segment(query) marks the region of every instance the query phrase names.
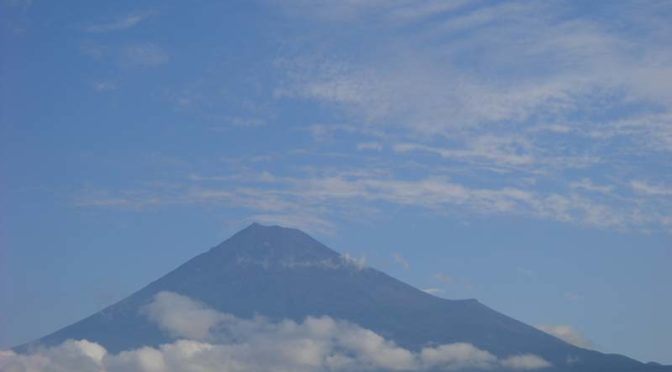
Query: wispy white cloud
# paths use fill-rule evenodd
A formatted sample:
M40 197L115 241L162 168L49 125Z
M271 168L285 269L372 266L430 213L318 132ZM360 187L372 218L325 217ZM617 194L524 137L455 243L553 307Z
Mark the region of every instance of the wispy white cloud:
M390 22L404 24L421 19L455 11L478 2L474 0L456 0L448 2L437 0L418 1L414 0L396 0L392 1L382 0L320 0L316 1L304 0L294 0L287 2L282 5L290 4L284 9L295 15L313 17L323 20L346 22L360 21L364 17L375 15L383 18Z
M401 347L370 330L351 323L326 317L309 317L300 323L290 320L274 322L262 317L243 319L216 311L187 297L172 292L161 292L143 312L153 322L170 335L195 338L185 338L157 347L144 347L115 354L109 353L100 345L84 340L66 342L58 346L38 350L30 354L19 354L9 351L0 352L0 370L58 371L110 371L165 372L195 370L202 371L258 371L263 370L286 371L382 370L491 370L501 366L517 370L539 369L549 367L549 363L539 356L529 355L501 358L467 343L458 343L424 347L418 353Z
M595 200L584 194L570 189L563 192L543 192L529 188L511 187L488 188L472 186L456 182L446 177L426 177L415 179L404 179L361 172L350 173L346 172L328 175L297 177L282 177L266 173L262 178L253 175L228 178L220 184L204 185L187 183L163 190L149 190L120 193L98 192L81 196L75 203L80 206L135 208L139 209L164 205L193 204L224 205L242 207L254 212L254 216L272 223L290 222L290 225L328 230L333 227L331 219L341 217L352 217L364 214L367 205L375 209L387 205L394 205L424 209L430 212L440 214L445 212L471 214L482 216L500 216L513 215L604 228L626 229L667 228L666 220L669 216L664 210L644 209L645 205L639 200L618 199L619 203Z
M444 293L445 292L443 289L439 288L426 288L421 290L425 291L424 292L437 296Z
M536 327L537 328L562 340L573 345L584 348L591 348L593 347L592 343L588 340L575 329L573 327L566 325L541 325Z
M367 150L380 151L383 149L383 145L381 143L377 142L364 142L362 143L358 143L357 145L357 149L360 150Z
M87 32L96 33L102 33L127 30L131 29L155 14L155 12L149 11L145 11L141 12L138 12L121 17L108 22L92 24L85 28Z
M664 20L672 8L660 3L645 5L624 2L606 17L584 12L567 3L516 1L501 3L462 1L456 3L403 1L322 2L318 5L300 1L291 2L301 10L294 15L325 21L348 22L391 32L378 32L356 58L349 54L323 53L323 46L303 45L305 52L279 59L277 65L287 77L276 89L276 98L316 102L339 111L346 119L331 125L319 125L320 133L332 134L343 127L371 138L371 143L391 143L395 153L416 162L419 155L436 165L447 162L463 169L463 178L487 180L481 188L468 187L464 182L442 182L452 185L452 205L479 205L478 199L492 197L492 209L517 214L525 204L523 214L594 226L669 226L669 213L652 199L667 194L664 188L650 186L665 185L664 172L651 173L652 166L664 170L672 147L672 108L669 90L661 89L672 76L668 61L672 60L672 50L666 45L672 28ZM411 197L398 194L404 181L427 186L431 183L396 179L383 185L395 202L404 204ZM336 45L351 42L351 35L346 31L330 39ZM627 184L626 179L647 179L648 184ZM427 178L442 178L437 165ZM630 32L614 24L626 24L642 32ZM520 185L523 179L531 180L524 188ZM509 183L503 173L518 181ZM639 194L636 201L629 191Z
M82 46L82 53L94 60L101 62L110 62L122 67L148 67L161 65L167 63L170 59L168 53L160 46L156 44L148 42L134 42L121 45L108 45L97 43L87 43Z
M93 88L96 92L106 92L111 91L117 89L117 86L115 82L111 81L97 81L92 84Z
M427 24L423 33L405 40L375 39L379 45L373 48L382 59L351 60L309 56L286 65L291 79L284 92L339 105L371 124L400 126L416 132L443 133L447 130L504 121L524 123L533 118L535 123L555 122L587 109L607 109L626 100L652 100L664 104L669 101L668 93L657 89L661 84L653 79L669 79L672 74L661 62L670 58L670 52L661 42L669 27L650 22L640 25L647 28L645 44L631 35L618 34L605 23L596 19L566 16L567 7L553 2L543 4L519 1L493 5L476 4L454 15L436 11L428 14L442 16ZM323 2L317 12L331 6L348 8L349 12L376 18L386 27L395 28L397 23L386 21L385 15L401 8L412 10L417 15L423 9L442 9L442 4L409 2L366 2L348 3ZM479 59L481 68L476 70L464 61L465 55ZM637 58L631 51L636 47L642 53ZM637 18L629 14L628 22L637 22ZM624 5L623 13L630 13L630 7ZM642 13L647 7L638 7L637 12ZM386 43L397 46L386 50ZM452 38L455 33L460 33L460 39ZM625 90L628 97L620 95Z
M467 159L494 161L502 165L519 166L525 166L537 161L532 154L529 144L522 139L506 138L491 136L483 136L468 144L469 148L439 148L420 144L406 143L402 143L394 145L394 150L399 153L420 152L424 152L436 154L444 158Z
M411 267L407 259L400 254L396 252L392 254L392 258L394 262L400 266L405 270L407 270Z
M631 182L631 186L634 191L638 193L647 195L656 196L672 196L672 186L663 185L657 184L652 184L645 181L636 180Z
M345 154L342 147L331 155L376 166L342 166L320 172L313 169L291 175L250 174L231 164L226 179L178 181L170 191L148 189L83 195L78 205L142 208L174 204L216 205L245 208L250 218L332 232L339 218L360 219L376 214L384 204L420 208L439 214L469 214L477 216L520 216L602 228L649 231L672 229L671 201L662 200L666 194L664 172L653 173L641 164L662 168L672 148L672 108L668 90L655 88L672 76L665 64L672 56L663 36L672 29L648 7L623 5L630 13L622 22L631 22L647 32L626 35L602 19L586 16L561 3L457 1L450 4L440 1L294 1L276 4L307 20L350 22L394 32L376 32L358 57L337 52L323 53L323 37L317 47L304 37L298 53L279 56L274 66L280 70L280 81L272 87L275 98L319 103L341 114L329 120L306 123L300 129L309 132L322 148L343 134L358 151ZM118 50L118 61L127 66L150 66L168 62L170 56L155 44L133 44ZM252 116L223 116L228 125L252 127L266 124ZM172 98L184 107L192 107L199 96L190 90ZM327 39L337 45L350 42L346 29ZM91 47L90 55L106 58L115 52ZM295 149L294 154L316 155L314 149ZM317 161L302 168L315 168Z
M366 258L365 256L358 256L360 257L350 255L349 253L346 253L342 256L345 261L346 262L362 271L364 269L367 267Z
M456 283L457 279L450 275L448 275L444 273L437 273L433 275L433 279L445 285L451 285Z
M611 185L605 185L597 184L586 178L584 178L579 180L571 182L570 187L574 189L580 189L585 190L591 192L607 194L612 192L615 188Z
M163 64L169 61L169 55L158 45L151 43L141 43L139 44L133 44L125 46L121 50L120 58L122 63L129 66L154 66Z

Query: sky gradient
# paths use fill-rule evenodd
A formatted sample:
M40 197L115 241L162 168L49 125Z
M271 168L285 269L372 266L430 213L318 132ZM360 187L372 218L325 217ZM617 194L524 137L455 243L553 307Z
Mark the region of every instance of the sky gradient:
M302 228L338 252L346 252L415 286L446 298L475 298L501 312L601 351L621 353L642 360L672 363L672 269L672 49L671 2L353 0L333 1L117 1L113 2L1 0L0 17L0 347L9 347L36 338L84 317L125 296L223 240L252 221Z

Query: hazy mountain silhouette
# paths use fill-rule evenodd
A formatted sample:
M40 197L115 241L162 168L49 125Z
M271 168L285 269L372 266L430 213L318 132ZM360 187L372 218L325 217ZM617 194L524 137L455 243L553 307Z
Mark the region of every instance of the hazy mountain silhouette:
M123 300L85 319L29 344L16 348L24 351L36 345L56 345L68 339L86 339L97 342L114 352L150 345L155 346L172 340L140 314L139 309L151 301L154 295L162 291L172 291L200 301L220 311L245 318L260 314L274 320L290 318L299 321L310 315L325 315L350 321L372 330L406 348L416 351L424 345L466 342L499 356L531 353L542 357L554 365L544 371L672 371L672 367L641 363L625 356L604 354L576 347L489 308L475 300L447 300L430 295L374 269L360 266L357 262L330 249L301 231L282 227L253 224L217 246L191 260Z

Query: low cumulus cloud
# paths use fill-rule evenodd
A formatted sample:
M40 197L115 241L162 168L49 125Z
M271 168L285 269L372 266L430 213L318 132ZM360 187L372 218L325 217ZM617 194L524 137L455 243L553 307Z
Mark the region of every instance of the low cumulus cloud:
M550 367L550 363L535 355L517 355L501 358L467 343L457 343L426 347L416 352L401 347L374 332L352 323L326 317L309 317L300 323L290 320L274 322L262 317L243 319L217 311L187 297L172 292L163 292L156 295L152 302L140 311L164 331L178 338L175 342L155 347L144 347L115 354L107 352L104 347L94 342L69 340L58 346L42 349L30 354L18 354L11 351L0 352L0 371L59 371L108 372L127 371L136 372L209 371L256 371L265 370L282 371L395 370L399 371L422 370L491 370L495 369L520 370L531 370Z
M218 324L224 321L228 320L229 316L212 309L203 304L181 295L171 292L160 292L155 296L154 301L142 309L142 312L162 329L177 338L183 338L203 340L208 338L213 328Z

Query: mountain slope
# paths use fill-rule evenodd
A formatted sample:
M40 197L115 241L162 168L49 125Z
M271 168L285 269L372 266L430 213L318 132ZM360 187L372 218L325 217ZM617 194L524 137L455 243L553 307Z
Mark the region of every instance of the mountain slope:
M623 356L603 354L575 347L534 328L497 312L474 300L450 300L434 297L374 269L363 267L353 260L338 254L299 230L253 224L207 252L197 256L168 274L125 299L83 320L20 348L24 350L35 345L56 345L68 339L86 339L97 342L114 352L168 342L172 339L141 315L140 309L161 291L175 292L200 301L220 311L246 318L259 314L275 320L287 319L300 320L310 315L325 315L350 321L372 330L406 348L416 350L428 344L467 342L499 356L533 353L549 361L556 367L548 370L595 371L672 371L672 368L643 364Z

